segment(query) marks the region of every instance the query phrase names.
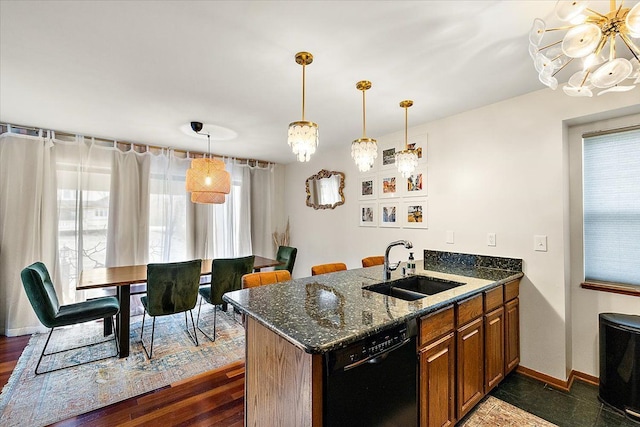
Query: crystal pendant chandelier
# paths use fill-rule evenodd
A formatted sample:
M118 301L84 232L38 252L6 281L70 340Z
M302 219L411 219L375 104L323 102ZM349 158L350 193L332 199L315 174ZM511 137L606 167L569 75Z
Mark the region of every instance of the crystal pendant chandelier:
M359 81L356 85L357 89L362 91L363 101L363 132L362 137L353 141L351 147L351 155L357 165L360 172L365 172L371 169L377 156L377 140L366 137L366 110L365 91L371 88L371 81Z
M305 121L305 73L306 65L312 64L313 58L312 54L305 52L298 52L295 57L296 63L302 65L302 120L293 122L289 124L288 135L288 143L299 162L309 162L311 154L315 153L318 143L318 125L310 121Z
M396 153L395 160L398 170L403 178L408 178L414 171L417 166L418 160L418 155L417 151L413 149L409 149L408 142L408 108L413 105L413 100L405 100L400 102L400 107L405 109L405 149Z
M210 136L207 132L208 147L207 156L202 158L196 158L192 160L190 169L186 171L186 181L185 186L187 191L191 193L191 201L195 203L206 204L221 204L225 202L225 194L229 194L230 190L230 175L225 169L224 161L212 158L210 152ZM191 122L191 126L195 133L199 133L204 125L200 122Z
M633 39L640 38L640 2L631 8L623 8L623 2L616 6L616 0L610 0L610 11L600 13L588 7L588 1L558 1L555 10L556 17L569 24L555 28L548 28L545 22L538 18L534 20L529 36L529 53L539 74L540 81L555 91L558 85L557 74L576 59L582 59L581 68L569 78L562 90L568 95L578 97L591 97L596 91L598 96L608 92L619 92L632 90L640 81L640 49ZM566 30L564 37L560 40L541 42L546 34ZM617 54L617 48L631 52L629 60Z

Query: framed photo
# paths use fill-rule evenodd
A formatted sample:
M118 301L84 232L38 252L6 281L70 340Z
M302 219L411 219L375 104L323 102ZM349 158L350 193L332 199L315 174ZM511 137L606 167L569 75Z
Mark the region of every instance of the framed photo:
M418 153L418 163L426 163L427 159L427 137L426 133L421 135L418 135L408 138L408 148L416 150Z
M379 205L379 227L400 227L399 203L392 203L381 202Z
M361 203L360 206L360 216L359 225L362 226L373 227L377 226L378 221L377 220L378 216L377 207L377 203Z
M426 167L419 167L407 178L402 178L403 191L403 195L407 197L422 196L427 196L427 178Z
M377 184L375 175L371 175L367 176L360 177L359 194L359 200L365 200L376 199L377 195Z
M420 228L427 229L427 198L417 198L402 202L402 225L406 228Z
M378 175L379 181L379 187L378 198L392 198L400 195L401 191L401 186L400 176L394 171L390 171L387 173L382 173Z
M379 149L379 152L377 164L379 165L379 170L396 170L395 156L396 152L402 148L400 148L401 144L397 141L379 141L378 145Z

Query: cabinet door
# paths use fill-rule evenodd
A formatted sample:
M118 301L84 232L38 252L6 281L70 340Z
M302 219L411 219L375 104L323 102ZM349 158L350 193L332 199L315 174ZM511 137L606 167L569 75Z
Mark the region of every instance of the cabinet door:
M505 375L512 371L519 363L520 358L519 333L519 298L516 298L510 301L505 304Z
M485 394L498 384L504 377L505 362L504 353L505 342L504 337L504 308L501 307L485 315L484 321L485 335Z
M454 333L450 333L424 348L420 353L420 427L432 427L453 426L455 422L454 396L455 392L455 348Z
M460 419L484 397L484 347L483 324L483 318L482 316L462 327L457 330L457 418Z

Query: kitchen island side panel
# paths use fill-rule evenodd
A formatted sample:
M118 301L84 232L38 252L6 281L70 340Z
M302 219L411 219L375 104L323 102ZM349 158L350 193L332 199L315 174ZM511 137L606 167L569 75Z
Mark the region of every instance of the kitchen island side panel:
M305 352L248 316L246 322L246 355L245 426L259 426L272 425L297 427L301 426L320 427L322 423L322 356Z

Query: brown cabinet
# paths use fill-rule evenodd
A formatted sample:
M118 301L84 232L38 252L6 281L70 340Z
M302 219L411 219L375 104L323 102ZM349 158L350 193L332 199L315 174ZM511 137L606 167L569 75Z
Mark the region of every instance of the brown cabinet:
M420 318L420 334L418 344L420 355L419 391L420 395L420 427L441 426L451 426L455 424L455 374L456 369L455 348L456 344L454 332L455 324L453 304Z
M519 324L519 289L520 279L509 282L504 285L504 299L505 303L504 307L505 311L504 316L505 346L505 363L504 374L505 376L518 366L520 359L520 347Z
M433 426L452 426L466 414L519 363L519 279L497 286L421 318L418 344L420 369L419 382L420 425L424 427Z
M512 371L519 363L520 359L519 317L519 299L517 296L514 300L508 301L505 305L505 370L505 375Z
M483 318L480 317L475 320L457 329L457 410L456 415L459 420L484 397L484 347Z
M453 426L456 420L454 403L455 389L455 346L454 333L451 332L440 339L428 345L420 351L420 426L425 427L436 427Z
M504 378L505 364L505 343L504 338L505 334L504 315L504 308L501 306L484 316L485 338L485 395Z

